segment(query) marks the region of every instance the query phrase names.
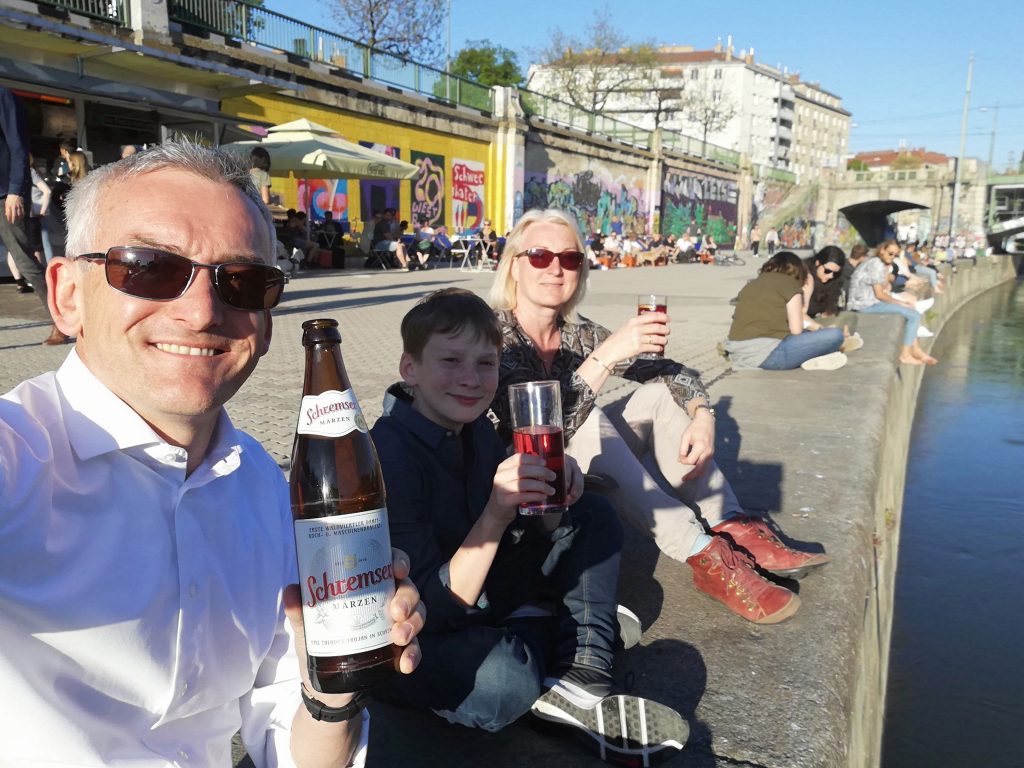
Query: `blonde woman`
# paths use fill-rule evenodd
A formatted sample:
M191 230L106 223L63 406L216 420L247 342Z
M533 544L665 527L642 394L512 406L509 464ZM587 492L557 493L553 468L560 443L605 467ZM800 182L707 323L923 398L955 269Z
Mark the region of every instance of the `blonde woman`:
M497 395L492 405L503 439L511 443L507 387L514 383L536 380L559 380L561 387L566 449L585 473L606 476L617 488L615 499L623 516L652 535L664 553L691 566L696 587L744 618L759 623L777 623L795 614L800 600L794 593L758 575L752 559L734 546L734 542L752 553L761 567L781 575L795 575L828 561L823 555L811 555L786 548L762 520L746 516L727 481L713 461L715 416L698 373L671 359L641 360L641 352L663 352L669 331L667 313L632 316L614 333L578 314L589 267L575 222L564 211L529 211L509 234L489 297L503 327L503 346ZM595 404L597 394L613 375L644 384L630 398L607 412ZM703 521L692 510L699 507Z
M68 157L69 177L72 183L77 182L85 178L90 169L88 159L84 152L78 150L70 152Z

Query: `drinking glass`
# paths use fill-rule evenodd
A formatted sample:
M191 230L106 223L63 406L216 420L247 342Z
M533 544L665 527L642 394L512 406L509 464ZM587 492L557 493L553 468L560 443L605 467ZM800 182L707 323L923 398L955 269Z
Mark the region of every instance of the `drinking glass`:
M548 483L556 490L543 502L520 505L519 515L536 515L561 513L566 511L566 484L564 462L564 446L560 386L559 381L538 381L509 385L510 408L514 450L519 453L541 456L547 468L555 473L556 477Z
M654 312L667 313L667 296L655 294L638 295L638 315ZM664 358L664 348L660 351L656 352L645 352L638 355L640 359L656 360Z

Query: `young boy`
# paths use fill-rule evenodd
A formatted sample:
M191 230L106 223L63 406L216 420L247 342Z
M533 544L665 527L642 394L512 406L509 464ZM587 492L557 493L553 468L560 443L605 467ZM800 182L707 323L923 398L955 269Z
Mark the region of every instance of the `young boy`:
M427 622L419 637L423 659L416 672L384 688L383 696L399 703L430 709L454 723L496 732L529 711L547 721L573 727L608 761L644 766L681 750L689 731L685 722L673 709L632 696L612 695L611 667L617 632L615 595L623 534L615 512L602 497L582 493L582 476L573 459L565 457L569 511L559 516L519 517L518 504L542 501L555 490L548 484L555 477L539 457L515 454L508 457L486 413L497 389L501 333L492 310L477 295L451 287L426 296L402 321L401 383L388 388L383 414L372 431L386 481L392 544L410 554L414 580L427 607Z

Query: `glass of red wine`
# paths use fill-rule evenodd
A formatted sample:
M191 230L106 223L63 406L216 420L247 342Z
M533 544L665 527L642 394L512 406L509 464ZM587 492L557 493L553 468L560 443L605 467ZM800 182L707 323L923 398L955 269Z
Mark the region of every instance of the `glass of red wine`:
M638 307L637 314L641 315L654 312L667 313L667 295L643 294L638 296ZM657 352L642 352L637 356L641 359L656 360L664 358L664 348Z
M509 395L514 451L542 457L547 468L555 473L556 478L548 483L556 490L543 502L520 505L519 514L527 515L558 514L567 511L566 496L566 482L564 464L564 448L560 385L559 381L538 381L509 385Z

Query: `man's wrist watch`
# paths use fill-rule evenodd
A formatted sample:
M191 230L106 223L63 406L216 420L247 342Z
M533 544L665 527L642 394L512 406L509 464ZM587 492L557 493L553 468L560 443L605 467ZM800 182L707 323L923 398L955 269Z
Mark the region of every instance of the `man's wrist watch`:
M327 705L308 694L304 685L301 688L301 693L304 704L314 720L325 722L334 723L350 720L362 711L365 707L366 692L357 692L349 703L340 707L332 707Z
M694 418L696 415L698 410L705 409L710 415L714 420L716 416L716 410L711 406L705 403L700 403L695 406L694 411Z

